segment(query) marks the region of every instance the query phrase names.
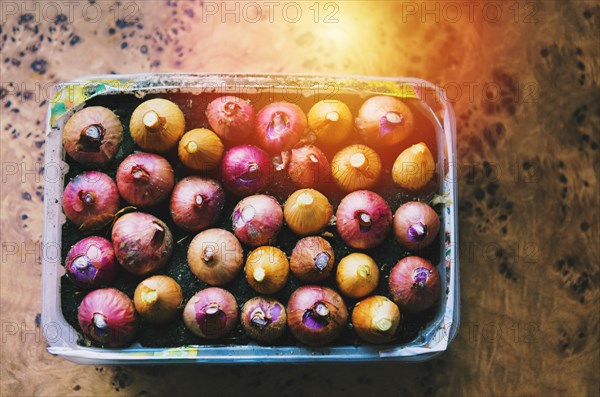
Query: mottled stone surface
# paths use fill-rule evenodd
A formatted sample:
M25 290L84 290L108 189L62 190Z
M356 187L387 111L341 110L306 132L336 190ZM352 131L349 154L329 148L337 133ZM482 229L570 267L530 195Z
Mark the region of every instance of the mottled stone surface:
M312 2L284 3L273 6L261 2L261 16L252 4L229 2L227 14L221 2L126 1L66 2L1 2L0 119L2 170L1 200L2 260L0 271L2 334L0 349L2 395L155 395L177 391L181 394L250 395L595 395L600 393L599 288L598 197L600 107L599 72L600 3L596 1L548 1L531 3L393 2L335 2L318 4L318 16ZM351 74L421 77L444 86L455 104L458 126L461 261L462 329L447 353L430 362L410 365L379 364L337 365L166 367L80 367L47 354L40 328L40 245L42 228L44 124L49 84L84 75L106 73L169 72L261 72Z

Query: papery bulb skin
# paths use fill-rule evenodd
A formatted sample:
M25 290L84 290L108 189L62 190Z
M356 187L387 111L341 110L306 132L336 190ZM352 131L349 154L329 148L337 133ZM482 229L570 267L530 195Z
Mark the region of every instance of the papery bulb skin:
M399 207L394 215L393 224L393 230L398 242L408 249L413 250L420 250L430 245L439 233L440 225L440 220L438 215L429 205L419 202L408 202Z
M212 286L222 286L232 281L241 270L243 263L243 250L241 245L235 236L231 233L223 229L212 228L201 232L195 236L189 246L187 258L190 269L197 278Z
M402 259L395 265L390 274L389 279L389 286L390 292L395 303L403 310L410 312L419 312L427 310L438 300L441 293L441 281L439 273L435 267L428 261L418 256L410 256Z
M187 329L197 336L207 339L219 339L224 337L231 332L236 325L238 320L238 311L236 299L231 293L226 290L219 288L213 287L202 290L197 293L187 302L183 313L184 323Z
M130 204L137 207L144 208L155 206L163 202L168 197L172 190L174 185L174 172L169 162L161 156L155 154L139 152L129 155L119 166L116 177L117 184L121 197Z
M108 175L97 171L89 171L78 175L67 184L63 193L62 203L64 212L67 218L83 231L95 231L99 230L111 222L114 218L115 214L119 209L119 196L116 185Z
M300 236L305 236L318 233L328 225L331 219L333 212L333 208L326 197L321 193L313 189L300 189L291 194L286 201L284 205L284 218L288 227L296 234Z
M322 281L326 279L332 274L335 261L335 256L332 248L329 242L321 237L315 236L309 236L298 241L290 257L290 269L295 276L302 281L308 283L314 283Z
M343 198L338 207L336 214L338 233L348 246L358 249L367 249L372 248L381 244L388 234L392 225L392 213L387 203L382 197L371 191L361 190L349 194Z
M392 175L394 183L399 187L411 191L418 191L426 187L433 178L435 174L435 162L432 154L426 145L421 142L406 149L397 157L392 168Z
M197 232L208 228L214 225L222 214L225 203L225 192L221 186L217 181L196 176L191 176L183 179L176 184L171 196L170 205L170 213L173 220L177 226L188 232Z
M306 116L300 107L294 104L286 102L277 102L264 106L257 115L256 128L256 135L261 147L268 152L273 154L290 149L307 133L307 121Z
M378 287L380 273L377 264L372 258L365 254L361 253L351 253L343 258L339 263L336 272L336 282L339 290L345 296L358 299L363 298L372 293Z
M80 164L93 167L99 167L105 165L113 159L122 141L123 135L123 127L118 117L110 110L104 107L96 106L92 106L80 110L74 114L66 123L63 129L63 145L68 155Z
M412 134L415 127L414 115L408 106L399 99L395 97L387 96L375 96L365 101L359 110L355 123L356 129L361 136L363 141L378 147L385 147L397 145L403 142Z
M288 176L293 183L302 188L316 188L322 186L327 186L327 184L332 182L331 175L331 167L324 153L318 147L311 145L307 145L296 148L293 148L290 152L290 157L288 167Z
M377 344L388 343L394 340L401 320L400 311L395 303L383 296L371 296L357 303L352 312L352 320L353 328L360 338L369 343Z
M241 323L244 330L251 338L264 343L269 343L273 342L281 337L285 331L287 322L287 317L285 307L278 301L272 298L266 297L254 297L246 302L242 308L241 317Z
M214 169L219 165L223 155L224 150L224 146L217 134L210 130L202 128L196 128L185 133L179 143L178 150L178 155L182 163L188 168L195 171L206 172Z
M91 236L81 240L71 247L66 257L65 264L67 275L74 284L82 288L89 289L97 288L103 285L109 284L116 278L118 271L118 267L112 244L109 240L96 236Z
M175 280L170 277L162 275L156 275L143 280L136 288L134 295L134 302L135 308L138 313L146 322L154 324L166 324L174 320L180 312L179 308L183 299L181 286Z
M233 147L226 152L223 158L222 165L222 182L227 190L238 196L246 196L255 194L266 188L271 180L273 172L273 167L271 159L265 151L253 145L243 145Z
M246 278L250 286L257 292L261 294L274 294L283 288L288 281L289 271L289 262L285 253L276 247L270 246L263 246L255 249L248 255L245 267Z
M379 180L382 170L382 164L379 155L370 147L360 144L355 144L346 147L338 152L336 154L332 160L331 166L333 178L339 188L345 192L352 192L358 190L372 188Z
M348 142L351 137L354 126L352 113L346 104L338 100L327 99L318 102L312 106L308 114L308 126L316 134L318 143L328 146L340 145Z
M209 123L213 131L224 141L228 143L234 143L246 140L251 137L254 133L256 118L254 110L251 104L247 101L235 96L222 96L210 102L207 108L206 115Z
M130 121L130 133L135 143L145 151L159 153L165 153L175 148L183 135L185 130L185 120L184 115L180 108L174 103L168 100L160 98L154 98L144 102L137 107L132 114Z
M246 245L253 247L275 243L278 234L283 224L283 212L280 205L275 198L265 195L253 195L245 198L236 205L232 214L232 227L236 237Z

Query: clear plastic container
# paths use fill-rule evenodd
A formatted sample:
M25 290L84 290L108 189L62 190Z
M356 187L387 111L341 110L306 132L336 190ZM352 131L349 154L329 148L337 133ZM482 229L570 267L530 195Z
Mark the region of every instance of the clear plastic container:
M42 328L48 343L48 352L75 362L85 364L243 363L396 361L407 362L427 360L446 350L457 333L460 309L457 214L457 179L455 116L451 106L440 89L425 81L413 78L349 77L286 75L187 74L141 74L126 75L91 76L54 86L48 110L46 131L45 180L45 215L44 219L42 275ZM420 101L436 129L439 184L443 205L440 245L440 263L436 264L442 278L442 295L438 313L420 333L418 337L406 344L376 346L370 345L309 348L300 346L268 347L254 344L242 345L193 345L174 348L147 348L134 345L128 348L108 349L82 346L78 344L79 334L64 318L61 308L60 280L65 271L61 263L61 235L64 218L62 207L63 178L68 169L62 144L62 129L67 119L91 98L100 95L134 94L140 97L150 93L176 92L187 93L220 92L232 94L255 95L273 92L286 93L291 97L298 95L313 95L322 99L334 97L339 92L368 96L373 95L391 95Z

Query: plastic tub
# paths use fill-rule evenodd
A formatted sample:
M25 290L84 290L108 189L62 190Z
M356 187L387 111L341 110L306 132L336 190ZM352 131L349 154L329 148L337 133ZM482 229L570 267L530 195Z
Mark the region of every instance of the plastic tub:
M48 111L46 133L45 178L45 211L43 241L42 325L50 353L83 364L246 363L268 363L388 361L412 362L429 359L446 350L458 330L460 306L457 216L457 185L455 116L452 108L440 89L425 81L413 78L348 77L283 75L186 74L130 75L92 76L53 86ZM342 92L361 95L391 95L419 101L436 130L439 185L444 208L439 242L440 262L436 264L442 278L442 296L438 311L419 335L408 343L393 345L338 346L315 348L296 346L270 347L253 344L243 345L189 345L173 348L149 348L138 345L120 349L106 349L78 345L79 334L65 319L61 307L60 279L64 272L61 255L62 225L65 221L61 203L64 177L68 170L62 145L62 128L67 119L91 98L101 95L135 94L138 98L145 95L168 92L193 93L216 92L250 95L273 92L284 92L290 95L316 95L324 99Z

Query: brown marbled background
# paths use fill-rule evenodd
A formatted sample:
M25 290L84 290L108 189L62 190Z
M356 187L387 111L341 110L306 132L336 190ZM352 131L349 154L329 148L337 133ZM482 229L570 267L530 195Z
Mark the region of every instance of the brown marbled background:
M0 297L1 323L1 395L158 395L162 394L243 395L545 395L600 395L600 349L598 198L600 99L600 3L596 1L489 2L360 2L356 1L275 3L256 2L262 10L243 2L143 1L0 2L1 161L2 165ZM350 365L111 367L77 366L47 353L39 325L41 273L40 254L43 214L43 149L47 89L51 84L91 73L192 72L268 72L347 74L420 77L444 86L454 103L458 118L462 325L457 338L446 353L433 361L411 365Z

